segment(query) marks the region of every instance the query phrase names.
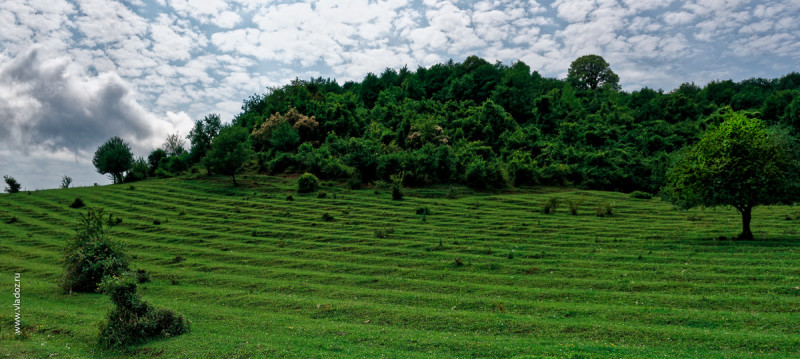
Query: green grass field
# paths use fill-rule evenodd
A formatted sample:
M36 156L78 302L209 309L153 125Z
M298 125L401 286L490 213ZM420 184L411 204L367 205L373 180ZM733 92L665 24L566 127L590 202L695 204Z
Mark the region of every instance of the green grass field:
M539 188L493 193L475 193L462 188L457 199L447 198L448 187L408 189L404 201L392 201L389 191L369 189L351 191L329 184L326 198L295 193L293 179L248 176L236 189L225 179L166 179L119 185L0 195L0 346L0 357L161 357L165 358L276 357L328 358L339 357L449 358L466 357L800 357L800 208L784 206L758 207L753 214L754 241L730 241L740 230L739 214L731 208L680 211L657 199L640 200L618 193ZM123 351L103 351L95 345L99 323L112 306L108 298L99 294L68 294L59 290L61 250L82 210L68 207L77 196L93 207L103 207L124 220L110 231L127 245L133 267L146 269L154 279L139 290L151 304L176 310L191 320L191 333L173 338L152 341ZM23 336L14 335L12 298L14 274L20 272ZM551 216L541 213L542 204L553 196L582 201L577 216L570 215L565 203ZM600 202L614 203L613 216L597 217L594 210ZM417 208L429 208L431 215L416 215ZM333 220L322 220L326 212Z

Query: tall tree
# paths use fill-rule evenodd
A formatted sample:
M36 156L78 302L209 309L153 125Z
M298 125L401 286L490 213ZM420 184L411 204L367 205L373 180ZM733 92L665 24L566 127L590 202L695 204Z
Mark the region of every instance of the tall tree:
M749 118L741 113L728 110L723 114L726 118L719 127L708 130L698 143L688 148L667 175L668 189L674 202L685 209L697 206L734 206L742 215L742 239L753 239L750 227L752 209L758 205L764 205L796 202L800 197L800 160L794 138L773 128L766 128L760 120Z
M111 174L114 184L123 183L123 173L130 169L134 161L130 146L120 138L115 136L110 139L96 150L93 159L93 163L99 173L104 174Z
M611 70L610 66L601 56L595 55L586 55L580 57L571 63L568 73L568 80L577 88L594 90L600 87L607 88L615 90L619 90L619 77Z
M190 155L190 159L191 163L197 163L205 156L211 145L213 138L219 133L221 126L220 116L217 114L209 114L201 120L197 120L193 128L187 136L191 144Z
M211 144L211 148L204 160L207 167L220 174L231 176L234 186L238 185L235 178L235 174L249 161L253 153L251 144L250 144L248 131L244 128L239 126L227 126L222 128L217 136L215 136Z

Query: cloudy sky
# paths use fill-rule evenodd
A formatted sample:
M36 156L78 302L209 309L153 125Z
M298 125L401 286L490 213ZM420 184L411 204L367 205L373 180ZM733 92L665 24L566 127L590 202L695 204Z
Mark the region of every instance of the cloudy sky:
M122 1L100 0L0 0L0 175L12 175L27 189L58 187L62 174L72 176L76 185L107 184L111 180L95 172L90 160L95 149L111 136L119 136L131 143L135 154L145 156L171 133L187 134L194 121L209 113L219 113L226 122L238 113L243 99L272 85L282 85L295 78L325 77L342 81L362 79L368 72L380 73L386 68L429 66L450 59L460 62L471 54L508 64L520 59L545 76L564 77L571 61L584 54L600 54L620 77L624 91L647 87L669 91L686 81L701 84L718 79L775 78L800 69L800 0L762 1L734 0L615 0L497 1L380 0L322 1L188 0Z

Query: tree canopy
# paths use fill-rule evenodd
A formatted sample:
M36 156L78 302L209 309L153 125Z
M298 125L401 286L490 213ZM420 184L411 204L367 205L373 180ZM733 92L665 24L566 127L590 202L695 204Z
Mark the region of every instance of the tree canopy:
M580 57L571 63L568 73L568 80L577 88L594 90L599 87L603 87L615 90L619 90L619 77L610 69L610 65L601 56L595 55L586 55Z
M115 136L110 139L96 150L93 159L93 163L99 173L104 174L110 174L114 184L123 183L123 174L130 169L134 161L130 146L120 138Z
M791 136L777 129L765 127L761 120L750 118L741 113L725 110L722 116L724 120L719 126L709 129L697 143L687 148L668 174L669 191L675 203L686 208L697 206L732 206L741 213L743 228L740 238L752 240L753 236L750 226L751 213L754 206L793 202L800 199L800 162L795 141Z
M235 175L250 159L253 153L249 139L248 131L241 127L235 126L226 126L221 129L211 142L211 147L205 160L208 167L220 174L231 176L234 185L237 185Z

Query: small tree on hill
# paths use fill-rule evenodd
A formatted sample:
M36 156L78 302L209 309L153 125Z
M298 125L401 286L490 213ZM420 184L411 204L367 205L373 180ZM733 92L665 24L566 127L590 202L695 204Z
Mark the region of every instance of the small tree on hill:
M744 114L728 111L725 120L719 127L708 130L698 143L686 149L668 174L668 192L674 202L685 209L697 206L733 206L741 213L742 221L741 239L752 239L753 235L750 228L752 210L755 206L794 202L800 198L800 164L795 140L788 135L765 127L760 120L747 118Z
M103 209L89 208L87 214L80 217L76 235L70 238L64 251L64 265L65 272L62 286L65 291L94 292L104 277L121 274L129 269L127 259L123 253L121 244L106 235L111 215L106 216Z
M133 155L129 145L120 138L115 136L99 147L95 153L93 159L93 163L99 173L104 174L111 174L114 184L123 183L123 173L130 169L134 161Z
M220 174L231 176L234 186L238 185L235 178L235 174L248 162L253 154L253 151L249 142L249 134L247 130L239 126L224 127L212 141L211 148L204 161L209 168Z
M5 188L5 191L11 194L16 193L18 193L21 187L21 185L17 180L12 177L5 175L4 174L4 179L8 187Z
M68 189L72 182L72 178L66 175L65 174L62 178L62 181L60 187L62 189Z

